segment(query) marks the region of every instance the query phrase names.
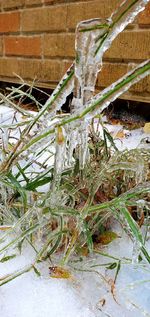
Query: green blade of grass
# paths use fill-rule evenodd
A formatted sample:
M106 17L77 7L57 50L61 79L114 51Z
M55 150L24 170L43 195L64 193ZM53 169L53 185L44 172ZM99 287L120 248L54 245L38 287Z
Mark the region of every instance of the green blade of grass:
M123 215L127 222L128 226L129 226L134 237L143 245L144 241L143 240L142 234L139 227L131 215L128 210L125 206L118 205L118 208Z

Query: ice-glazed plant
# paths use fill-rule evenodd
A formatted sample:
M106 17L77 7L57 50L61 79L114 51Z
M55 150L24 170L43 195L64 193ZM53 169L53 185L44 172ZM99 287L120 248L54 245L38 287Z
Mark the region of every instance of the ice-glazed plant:
M149 0L125 0L110 18L105 20L95 19L81 22L76 27L76 59L43 107L32 95L32 90L29 86L29 91L23 92L22 87L13 89L6 97L1 94L1 103L5 101L27 119L22 121L14 116L11 125L1 124L0 203L0 210L1 230L8 230L0 240L1 244L0 252L3 256L0 261L4 261L12 257L6 253L16 246L22 247L23 241L27 241L34 249L36 254L34 264L1 280L0 285L33 268L37 272L35 265L40 261L47 259L59 249L63 250L63 256L60 262L61 266L66 264L73 251L78 252L85 244L89 251L93 250L93 235L103 224L108 217L113 214L123 225L127 232L135 242L138 250L138 256L145 257L150 264L150 257L145 248L145 240L138 225L129 212L129 207L138 206L139 199L143 202L142 209L145 214L149 211L149 204L146 197L150 190L149 173L149 152L145 150L137 150L114 154L110 153L106 140L108 138L112 145L116 149L110 136L104 127L104 142L96 137L96 144L89 141L89 129L92 119L103 111L108 105L141 79L150 74L150 59L138 65L117 81L99 93L94 95L97 76L101 69L103 55L116 37L145 7ZM13 99L20 96L26 96L35 102L40 109L35 116L15 105ZM58 114L67 97L73 91L73 98L70 114ZM105 183L105 202L95 204L95 197L101 187L102 192ZM40 186L48 185L44 194ZM14 136L18 140L13 144ZM138 216L140 221L141 215L139 211ZM13 239L9 238L13 232ZM139 156L141 160L139 167Z

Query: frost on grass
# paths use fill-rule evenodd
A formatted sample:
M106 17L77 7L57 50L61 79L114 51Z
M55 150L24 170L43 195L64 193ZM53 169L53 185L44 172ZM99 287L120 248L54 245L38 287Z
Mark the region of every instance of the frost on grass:
M31 314L37 317L52 315L57 317L61 311L61 316L87 316L91 317L96 316L136 316L140 317L148 315L150 311L149 302L149 266L145 261L137 264L137 259L141 252L137 246L132 244L132 240L128 237L132 235L132 230L121 216L117 219L121 224L121 228L113 222L107 230L115 232L118 237L107 246L101 245L100 249L95 243L96 251L85 259L84 250L81 243L80 253L80 257L71 257L71 261L66 265L67 269L71 274L72 278L68 280L59 280L50 278L50 272L48 268L61 261L59 257L52 256L45 262L34 264L40 273L41 277L36 276L33 270L21 276L9 283L3 286L1 293L1 311L4 317L17 317ZM59 235L58 225L56 222L57 208L51 216L47 213L49 205L49 199L46 193L44 205L43 214L37 200L43 199L41 195L41 190L43 193L43 187L40 187L39 197L35 196L33 204L33 195L29 191L28 202L32 203L26 214L16 221L17 214L11 214L13 199L13 190L9 187L5 192L5 185L1 192L3 196L1 200L8 204L5 214L4 212L5 222L9 227L2 226L4 234L7 238L7 231L11 229L11 242L14 241L11 249L7 248L8 242L6 238L0 248L6 247L5 251L1 252L0 264L1 278L4 278L13 272L33 265L37 257L37 251L43 250L43 243L48 237L50 249L45 248L45 253L41 253L41 257L46 255L56 243L62 239L60 234L60 240L56 240ZM125 184L130 184L133 179L137 178L137 183L145 182L147 178L148 162L147 150L139 148L128 152L127 147L134 144L134 139L135 131L131 131L129 137L120 142L126 150L122 152L116 152L109 162L109 166L100 166L101 174L97 170L96 174L91 171L93 179L87 178L87 186L94 186L93 190L96 192L105 179L105 190L110 183L109 179L111 179L111 185L115 196L117 189L113 184L117 186L115 178L113 182L112 174L119 169L124 171ZM17 244L22 241L22 234L25 226L30 222L30 228L40 222L40 226L33 239L38 238L37 243L34 243L35 251L32 247L33 240L30 247L28 238L20 246L22 250L22 256L18 255ZM65 217L68 195L66 189L63 187L62 198L59 193L58 210L64 212L64 221L67 225L67 217ZM147 206L144 199L137 200L138 206L138 213L139 221L142 217L142 211L145 207L145 212L149 210L149 204L147 200ZM149 234L146 230L148 223L148 217L143 228L143 237L147 234L146 249L150 251L149 240ZM103 223L104 219L111 216L109 208L99 219L99 224ZM27 176L34 180L34 172L38 172L36 168L30 167ZM139 147L141 138L148 136L141 133L143 130L135 130L139 138ZM84 235L87 232L82 223L81 241L84 245ZM97 129L97 124L95 122L95 130L103 134L103 130L101 126ZM17 256L5 262L3 259L14 254ZM43 167L37 167L43 169L43 176L51 168L47 166L45 171ZM69 226L74 228L73 219L70 216ZM7 201L8 193L12 198L12 204ZM74 191L72 186L69 190L71 198ZM89 221L89 226L95 225L92 218ZM21 201L13 204L17 213L17 206ZM50 233L53 225L54 240ZM47 159L45 157L41 158L40 164ZM120 265L119 271L116 278L117 266ZM141 297L141 289L144 284L144 290ZM63 225L60 215L59 213L60 221L59 225ZM139 158L143 165L138 166ZM6 298L10 297L7 306L6 304ZM98 200L100 192L95 193ZM123 229L130 235L125 236ZM133 266L133 251L135 260ZM62 140L59 134L59 143ZM106 127L112 129L112 125ZM20 238L15 242L19 234ZM11 117L8 116L8 123ZM81 218L78 223L81 225ZM19 173L17 169L14 173ZM77 202L79 198L77 193ZM53 207L57 205L54 202Z
M149 155L149 148L144 149L141 143L139 148L127 150L119 151L116 142L103 122L100 114L106 107L134 84L150 73L150 61L146 61L133 69L115 83L93 97L97 75L101 68L103 54L109 47L112 41L134 18L144 8L148 1L141 0L127 1L123 2L117 11L107 20L95 19L79 23L76 32L76 61L62 80L48 101L35 115L20 108L13 103L16 95L21 97L25 94L18 89L12 90L7 98L3 96L2 101L6 100L11 108L14 104L15 111L11 117L1 113L1 134L0 171L1 175L0 184L1 193L0 200L0 230L3 234L0 238L0 263L2 270L8 269L7 264L8 260L10 272L0 277L0 284L3 288L3 296L10 292L9 281L14 287L21 281L25 284L23 300L30 302L31 313L49 315L50 308L53 312L53 317L64 313L69 316L70 310L74 309L76 316L112 316L112 308L117 316L143 315L148 316L149 310L146 291L146 302L142 301L138 303L139 293L129 296L128 288L134 290L139 283L149 283L147 276L150 261L149 250L149 194L150 190ZM74 88L74 96L71 106L71 114L64 115L59 113L62 103ZM67 299L71 288L71 302L73 301L66 313L66 303L58 295L58 285L65 286ZM18 251L22 253L23 263L26 264L26 258L23 254L31 248L33 255L28 257L29 263L24 267L18 267ZM41 289L40 298L45 299L44 305L34 307L37 300L37 288ZM47 301L47 297L42 294L55 292L55 303ZM2 303L3 315L12 313L12 306L7 307ZM34 300L30 301L28 295L31 282L33 288ZM52 282L52 277L64 277L66 281ZM14 316L19 305L17 301L13 308ZM116 228L112 219L117 220L121 227ZM30 91L26 96L36 103ZM134 280L136 270L139 270L139 279ZM131 272L131 279L123 280ZM95 116L98 122L95 130ZM121 254L127 249L127 245L129 253ZM16 272L10 269L16 265ZM123 279L119 273L123 271ZM124 142L124 148L129 146ZM83 302L85 306L81 309Z

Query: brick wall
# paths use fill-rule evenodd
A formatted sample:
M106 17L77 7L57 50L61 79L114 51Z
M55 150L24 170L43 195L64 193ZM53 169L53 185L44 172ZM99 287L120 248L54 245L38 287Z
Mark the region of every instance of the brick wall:
M97 17L108 17L119 4L120 0L50 0L0 0L0 81L6 81L15 82L19 81L15 74L21 76L24 80L29 81L36 80L36 85L47 87L54 88L74 58L74 33L77 22L87 19ZM147 5L146 10L139 15L135 22L126 29L114 42L110 50L105 53L103 70L98 79L98 89L104 87L120 77L133 65L127 63L137 63L150 57L150 5ZM126 98L150 102L150 76L134 86L124 97Z

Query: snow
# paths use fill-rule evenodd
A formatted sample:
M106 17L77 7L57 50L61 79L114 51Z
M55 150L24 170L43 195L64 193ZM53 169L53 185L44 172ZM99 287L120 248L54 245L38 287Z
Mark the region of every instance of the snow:
M23 275L4 285L0 289L0 313L2 317L85 317L135 317L150 316L150 268L146 262L141 264L135 265L131 264L133 245L128 236L124 233L122 228L114 222L112 225L112 230L117 233L119 237L101 250L100 251L108 254L115 258L111 258L95 253L85 258L82 262L76 263L75 257L68 268L72 272L73 278L68 280L60 279L55 279L50 277L48 268L51 264L47 262L37 265L41 273L41 277L39 277L32 271ZM35 256L33 249L29 246L25 246L21 255L18 254L15 258L4 263L0 263L0 279L6 275L24 267L32 263ZM148 137L141 128L131 132L124 131L127 136L121 140L117 138L115 141L120 150L141 146L141 140ZM121 258L121 267L114 287L113 282L116 270L111 270L101 264L118 262ZM9 121L13 114L13 110L0 106L1 120L3 116L3 124ZM114 126L107 124L107 127L114 137L117 135L118 131L124 129L120 126ZM148 240L147 247L150 251L150 240ZM82 268L86 272L81 272ZM4 256L2 253L0 259Z
M29 316L39 317L43 316L62 317L92 317L96 316L127 317L135 317L150 316L150 268L145 264L135 266L129 261L124 258L131 258L132 254L132 243L119 226L114 223L114 230L122 237L115 240L101 251L117 258L122 259L120 272L119 272L115 286L114 295L111 292L111 282L114 277L115 270L110 270L103 266L99 267L94 265L102 264L115 261L104 256L96 255L91 255L78 265L72 262L71 269L73 275L73 279L67 280L50 278L48 269L49 263L44 263L38 267L42 273L41 277L37 277L34 272L27 273L6 284L0 288L0 308L1 316L6 317L22 317ZM16 270L32 263L34 256L33 250L29 246L24 249L23 254L5 263L0 263L0 277L15 271ZM82 269L92 271L90 272L80 272L73 270L73 267ZM102 274L106 280L105 282L98 273ZM101 305L105 301L104 306Z
M84 317L90 317L94 316L88 307L83 306L77 295L72 291L71 287L67 286L65 282L59 281L46 280L37 278L35 278L33 274L29 273L24 277L19 278L11 283L9 286L5 286L1 289L1 293L0 298L1 298L0 307L1 316L14 317L31 317L40 317L42 316L47 317L51 316L55 317L62 316L71 317L69 316L77 317L75 316Z
M119 125L113 125L106 122L106 117L103 117L103 122L105 122L105 127L109 132L112 136L114 140L115 144L118 149L118 150L122 151L126 149L130 150L134 148L139 148L143 147L146 148L146 147L150 148L150 142L146 143L146 140L150 141L150 134L144 132L143 127L136 129L129 131L131 130L124 129L122 125L118 124ZM99 132L101 137L103 137L103 130L101 126L99 124L98 129ZM95 126L95 130L97 129L98 119L95 119L95 123L94 121ZM124 137L121 138L117 136L119 133L123 133Z
M8 285L2 287L0 293L0 308L1 316L6 317L31 317L42 317L40 316L48 317L52 316L53 317L63 316L70 317L70 316L75 317L91 317L95 315L89 310L89 308L83 305L79 298L72 289L65 281L46 279L35 277L34 273L29 273L13 281Z

